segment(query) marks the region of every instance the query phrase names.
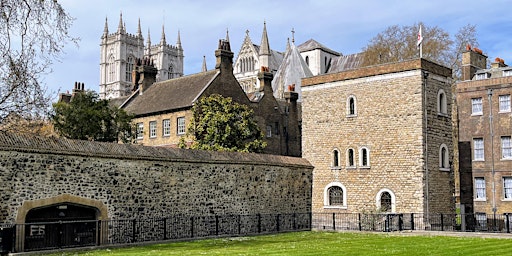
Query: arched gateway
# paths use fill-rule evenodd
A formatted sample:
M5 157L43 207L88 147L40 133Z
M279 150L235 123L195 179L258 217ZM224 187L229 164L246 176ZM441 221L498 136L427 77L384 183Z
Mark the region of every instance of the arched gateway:
M103 239L100 233L98 220L102 220L107 219L107 206L100 201L75 196L67 194L63 194L55 197L37 200L25 201L19 210L17 218L17 223L25 225L19 225L17 229L17 237L25 239L17 239L16 247L18 251L23 251L37 250L40 245L44 245L53 244L56 248L69 247L88 245L94 245Z

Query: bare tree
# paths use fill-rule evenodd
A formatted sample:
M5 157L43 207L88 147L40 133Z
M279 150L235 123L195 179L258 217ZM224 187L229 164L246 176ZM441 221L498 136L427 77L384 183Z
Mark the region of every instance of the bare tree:
M375 36L363 50L365 54L363 62L364 66L401 61L420 57L417 45L417 38L420 25L422 26L423 46L423 58L428 59L446 66L453 69L454 78L459 78L460 74L460 58L463 51L468 43L477 47L476 36L476 27L473 25L467 25L461 28L452 40L449 33L437 26L429 27L422 23L418 23L411 26L400 26L396 25L388 27L387 29Z
M77 43L78 39L70 36L68 31L72 23L73 19L56 0L0 0L0 122L12 112L25 117L43 114L50 108L50 99L45 86L42 82L41 76L50 72L52 63L59 58L65 44L71 41Z

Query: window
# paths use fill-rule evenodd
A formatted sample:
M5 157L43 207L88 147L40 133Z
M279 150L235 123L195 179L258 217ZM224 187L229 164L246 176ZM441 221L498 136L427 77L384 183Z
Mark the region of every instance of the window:
M347 151L347 167L355 167L355 162L354 149L350 148Z
M150 138L155 138L156 136L156 130L157 128L156 121L151 121L149 124L149 132Z
M279 124L280 123L276 122L274 124L274 133L276 136L279 135Z
M266 128L266 137L270 138L271 136L272 138L272 127L271 125L267 125Z
M476 74L476 80L488 79L487 78L489 77L488 73L478 73L480 74Z
M135 138L139 139L143 139L144 129L144 125L141 121L141 123L137 123L137 131L136 135L137 134L136 136L138 137Z
M168 71L168 75L167 79L171 79L175 77L172 76L174 75L174 71L172 66L169 66Z
M162 127L163 125L163 136L170 136L171 131L170 126L170 119L164 119L163 122Z
M356 108L356 100L355 96L349 96L347 100L347 116L355 116L357 115Z
M333 160L332 167L339 167L339 151L336 149L334 149L333 152Z
M125 80L128 82L132 82L132 73L134 65L134 60L133 56L129 56L126 63L126 76Z
M475 185L475 200L486 200L486 190L485 179L482 177L475 177L475 181L474 179Z
M512 152L511 137L509 136L504 136L502 137L501 138L501 143L502 155L502 159L512 159Z
M177 133L178 135L182 135L185 134L186 127L185 124L185 117L178 117L177 120Z
M475 217L477 221L477 229L480 230L486 230L487 228L487 217L486 213L476 212L475 215Z
M503 177L503 184L504 192L503 190L504 195L504 199L512 199L512 177Z
M512 76L512 70L504 70L503 72L503 76Z
M369 150L365 147L364 147L360 149L360 166L363 167L370 167Z
M439 167L441 170L448 171L450 170L449 157L449 152L447 146L444 144L443 143L440 147L439 154Z
M377 193L376 198L376 205L377 209L383 212L395 212L395 202L396 198L394 194L391 190L387 189L382 189Z
M477 161L483 161L484 159L484 143L483 138L475 138L473 139L474 155L474 160Z
M510 112L511 110L511 108L510 95L500 95L499 98L499 112Z
M446 93L442 89L438 91L438 112L439 114L446 115L447 113L447 102Z
M107 80L108 82L112 82L115 81L115 74L116 76L115 67L115 58L113 54L111 54L108 59L107 66L107 72L108 72L107 76Z
M325 187L324 192L324 207L327 208L346 208L346 189L344 185L339 182L332 182Z
M309 65L309 56L307 56L305 57L305 61L306 63L308 67Z
M482 102L482 98L474 98L471 100L472 104L472 115L482 115L483 113Z

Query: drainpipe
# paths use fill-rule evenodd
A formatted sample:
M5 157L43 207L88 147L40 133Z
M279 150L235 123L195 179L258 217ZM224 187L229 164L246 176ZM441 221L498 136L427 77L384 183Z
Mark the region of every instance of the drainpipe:
M492 188L492 204L493 218L495 222L496 220L496 214L497 210L496 203L496 199L495 178L494 157L494 141L493 122L492 101L493 90L492 89L488 89L487 91L489 103L489 108L490 112L489 117L489 123L491 142L491 172L492 178L491 182Z
M428 116L427 105L428 107L427 100L427 80L429 73L425 71L422 72L422 73L424 81L423 80L424 90L424 106L425 138L425 172L426 180L425 185L426 189L426 193L425 197L426 201L426 219L429 220L429 176L428 155L428 119L427 114Z

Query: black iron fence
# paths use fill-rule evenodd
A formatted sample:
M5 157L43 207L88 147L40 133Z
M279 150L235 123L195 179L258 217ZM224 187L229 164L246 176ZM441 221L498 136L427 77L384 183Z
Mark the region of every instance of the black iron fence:
M353 213L314 213L312 216L312 228L319 230L348 230L371 231L385 231L383 232L410 230L445 231L480 232L495 232L510 233L512 229L512 213L498 214L430 214L428 215L420 213L389 213L375 214Z
M271 214L204 216L192 216L180 215L154 219L129 219L81 221L41 222L36 223L14 224L0 226L0 254L11 252L24 252L76 247L125 244L155 241L193 239L213 237L242 236L258 234L268 234L281 232L311 230L311 213L293 213L289 214Z

